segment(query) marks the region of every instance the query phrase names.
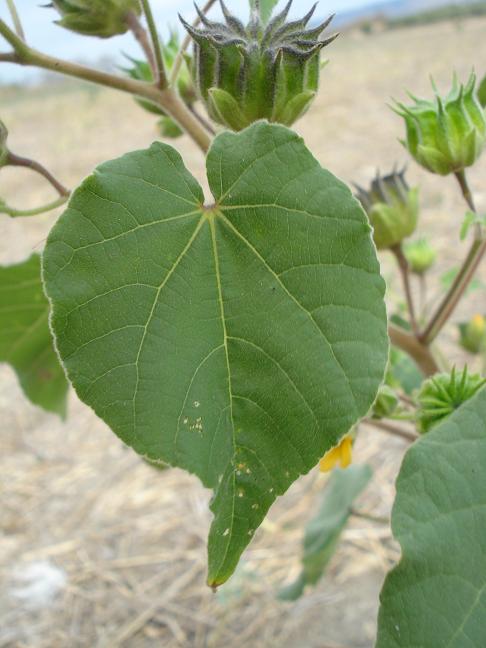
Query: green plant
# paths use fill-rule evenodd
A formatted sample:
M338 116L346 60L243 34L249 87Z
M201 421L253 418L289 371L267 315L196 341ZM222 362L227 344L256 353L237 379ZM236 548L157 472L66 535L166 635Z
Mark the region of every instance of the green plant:
M458 478L457 460L464 455L450 451L449 440L467 446L466 466L484 446L484 379L477 374L449 372L435 342L471 284L486 251L485 223L477 214L465 170L479 160L486 138L486 117L476 95L474 76L465 87L456 83L447 99L417 100L411 109L399 103L407 134L404 143L413 158L429 172L454 176L473 218L463 235L472 239L462 266L450 278L434 310L427 305L426 280L437 255L424 241L403 244L419 224L418 190L409 188L402 172L377 177L357 201L348 187L320 165L302 139L287 127L307 110L318 88L320 50L330 41L317 40L326 24L305 30L310 14L297 23L286 22L290 4L272 20L270 16L276 2L251 2L251 21L246 28L222 3L225 25L207 19L211 1L198 14L203 26L184 24L195 42L192 62L186 51L191 39L162 45L148 0L137 3L74 3L54 3L66 12L63 27L80 32L79 23L66 20L75 6L90 23L83 33L104 37L130 29L145 53L146 61L134 60L128 75L113 75L45 55L27 45L14 5L9 2L16 31L0 19L0 34L13 50L0 55L0 61L35 66L123 91L192 139L206 157L208 198L175 149L162 142L101 164L71 193L39 163L9 152L6 128L0 123L0 165L25 166L42 175L58 193L55 202L26 211L0 203L1 211L13 217L32 216L70 202L51 231L42 256L42 285L39 256L0 271L0 358L14 366L27 397L44 408L64 414L67 385L62 368L79 396L127 444L154 466L177 466L197 475L213 493L208 548L208 583L213 589L227 581L274 501L299 477L320 464L323 471L350 464L352 446L364 422L415 443L405 459L394 516L397 537L403 541L404 561L384 587L378 646L409 646L418 604L423 617L433 618L434 635L422 627L422 647L459 646L463 634L478 648L486 629L465 586L452 623L437 611L441 578L453 573L477 592L485 591L484 573L471 575L464 551L484 557L483 472L475 469ZM323 507L306 532L302 575L282 597L295 598L321 577L349 517L357 513L351 506L371 477L367 466L332 474ZM405 297L388 321L377 249L393 252ZM450 556L439 521L428 526L428 513L442 510L455 564L444 576L434 550L419 551L431 538L443 542L437 554ZM447 479L466 490L456 500L479 511L476 533L451 510ZM420 573L438 573L437 582L407 593L407 606L397 610L393 597ZM435 462L442 477L429 507L424 477L442 451L451 463ZM410 538L399 523L418 499L425 522ZM187 63L209 119L198 112ZM412 575L405 553L423 561ZM417 307L412 281L418 281L423 302ZM58 359L47 324L48 305Z

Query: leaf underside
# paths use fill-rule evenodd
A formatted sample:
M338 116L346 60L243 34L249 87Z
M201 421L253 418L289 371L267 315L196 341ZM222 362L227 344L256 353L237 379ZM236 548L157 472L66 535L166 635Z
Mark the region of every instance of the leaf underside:
M161 143L102 165L79 188L49 237L44 258L44 278L53 309L52 324L61 358L79 395L129 445L143 455L193 472L215 493L211 506L215 516L209 535L209 582L213 587L227 580L272 503L300 475L308 472L371 406L384 373L388 345L382 281L365 214L346 187L318 164L298 136L284 127L261 122L238 134L224 133L216 137L207 159L207 174L215 204L205 208L202 189L185 168L177 151Z
M41 278L41 263L39 255L33 254L29 259L22 263L10 266L0 267L0 362L9 363L15 370L24 393L30 401L48 411L56 413L63 417L66 413L66 400L68 389L68 383L55 351L52 336L48 326L49 304L43 290Z
M397 496L392 517L393 533L402 546L402 561L388 576L381 594L377 648L484 648L486 644L486 471L486 389L483 389L442 424L436 427L409 450L404 460L397 483Z

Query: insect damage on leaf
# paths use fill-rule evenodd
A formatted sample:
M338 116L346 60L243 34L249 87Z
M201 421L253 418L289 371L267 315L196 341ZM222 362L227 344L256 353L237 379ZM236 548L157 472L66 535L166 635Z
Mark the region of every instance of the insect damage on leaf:
M211 207L205 207L203 191L171 146L155 143L149 150L134 152L100 166L74 193L68 208L50 233L44 256L45 285L53 308L52 325L63 362L78 394L123 440L143 456L194 472L215 493L210 507L215 516L209 533L209 585L218 586L228 579L273 502L300 476L310 470L371 407L384 373L388 351L384 289L366 215L347 187L319 165L296 134L282 126L259 122L242 132L217 135L207 158L208 179L213 198Z

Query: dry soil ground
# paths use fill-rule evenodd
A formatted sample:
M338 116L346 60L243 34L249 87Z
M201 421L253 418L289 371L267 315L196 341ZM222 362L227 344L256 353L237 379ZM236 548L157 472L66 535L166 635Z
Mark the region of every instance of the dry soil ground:
M194 479L175 469L159 474L131 452L71 394L67 423L40 411L25 401L10 367L0 366L1 515L0 520L0 647L65 648L176 646L212 647L241 646L296 648L370 648L373 644L378 595L383 577L399 555L387 525L354 518L324 580L294 605L277 602L274 592L297 574L302 526L316 507L326 480L315 472L299 481L275 506L255 538L233 580L214 596L205 586L205 537L211 519L207 509L208 494ZM470 20L459 25L446 24L372 35L346 34L327 51L332 63L323 71L321 96L298 128L321 163L347 181L368 182L377 167L386 170L396 162L403 164L408 158L396 139L403 134L400 120L385 106L392 96L403 98L406 87L418 94L430 94L429 73L445 89L455 68L463 79L474 65L480 74L486 72L486 20ZM147 145L156 137L154 122L127 97L95 88L67 87L0 92L0 115L10 125L12 149L42 160L68 186L75 186L98 162ZM456 234L464 209L452 180L432 177L411 163L409 177L422 185L423 227L443 253L432 282L432 291L438 287L437 277L465 254ZM406 443L365 428L355 451L356 462L370 462L376 469L375 478L358 507L379 516L388 516L393 497L393 484ZM0 216L0 264L20 261L42 246L55 215L15 221ZM0 194L17 205L32 206L50 198L49 189L26 173L2 171ZM177 143L189 168L203 181L203 159L185 137ZM478 204L486 209L486 157L470 175ZM466 312L486 311L484 290L475 293L455 316L459 321ZM456 334L452 324L442 338L450 348ZM392 277L390 260L384 257L384 275Z

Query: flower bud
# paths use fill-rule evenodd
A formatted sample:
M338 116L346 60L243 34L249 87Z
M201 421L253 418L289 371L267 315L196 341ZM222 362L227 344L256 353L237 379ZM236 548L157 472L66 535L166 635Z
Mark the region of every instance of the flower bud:
M316 6L301 20L285 22L293 0L290 0L284 10L264 26L257 10L252 11L250 22L246 27L228 11L224 3L220 0L225 20L224 24L211 21L199 11L203 29L196 29L180 19L194 40L194 63L192 69L193 77L199 96L205 104L211 119L238 132L260 118L290 126L308 109L317 92L319 80L321 50L335 39L336 35L321 41L319 36L332 20L332 16L316 28L305 29L313 14Z
M418 404L419 408L417 414L420 433L426 433L449 416L465 402L474 396L486 383L486 379L477 374L469 374L466 366L461 376L457 376L455 368L451 373L439 374L427 380L423 384L418 397Z
M0 119L0 168L7 165L9 153L7 146L8 130L4 124Z
M477 354L484 350L486 351L486 319L483 315L477 314L470 321L459 325L460 339L460 343L462 347L471 353Z
M126 33L129 28L127 17L130 12L138 15L142 14L139 0L53 0L49 6L55 8L61 15L61 19L55 23L78 34L103 38L109 38L113 36Z
M437 253L427 239L419 239L407 243L404 250L407 261L412 272L418 275L423 275L435 264L437 257Z
M397 412L399 405L399 399L395 391L389 386L385 384L381 386L374 404L371 411L371 416L375 419L390 418Z
M414 233L417 225L419 212L418 197L418 189L410 189L405 179L405 169L400 172L393 171L390 175L384 176L377 175L369 190L357 187L358 191L357 196L367 213L373 229L373 235L375 243L378 249L389 249L399 244L407 237Z
M416 105L409 106L399 103L394 107L395 112L404 118L406 126L406 140L400 141L419 164L433 173L441 175L457 173L474 164L481 154L486 142L486 115L478 99L475 87L476 83L476 74L472 73L466 86L459 84L454 76L452 91L445 97L441 97L435 88L436 95L433 101L422 100L410 95Z
M183 135L183 131L175 121L170 117L161 117L158 122L159 131L162 136L166 138L175 139Z

